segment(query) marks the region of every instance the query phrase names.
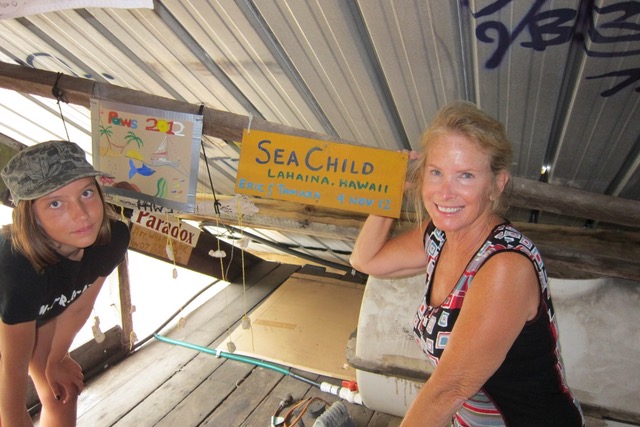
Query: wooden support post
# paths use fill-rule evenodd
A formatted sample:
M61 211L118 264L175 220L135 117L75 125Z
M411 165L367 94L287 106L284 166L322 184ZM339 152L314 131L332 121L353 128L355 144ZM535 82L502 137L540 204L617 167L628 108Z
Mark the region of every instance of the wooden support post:
M133 326L132 309L128 262L128 254L125 253L124 259L118 267L119 292L121 309L121 318L123 334L122 337L123 342L122 343L123 347L131 348L132 344L131 337L133 330Z

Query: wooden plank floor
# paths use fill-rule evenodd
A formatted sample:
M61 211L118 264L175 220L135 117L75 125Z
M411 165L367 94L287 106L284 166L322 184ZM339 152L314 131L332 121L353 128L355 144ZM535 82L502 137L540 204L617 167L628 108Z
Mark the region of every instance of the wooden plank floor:
M289 394L296 400L319 396L330 404L340 399L304 382L270 369L214 356L184 347L153 340L118 364L109 368L88 382L79 400L78 427L142 427L153 426L172 427L209 426L236 427L267 427L280 402ZM231 285L191 314L183 328L161 333L166 337L214 349L223 342L229 331L236 327L245 313L253 309L295 272L311 273L293 265L264 262L252 268L246 275L244 288L240 285ZM402 419L343 401L356 427L397 427ZM587 427L625 427L633 425L587 417ZM339 384L337 380L299 371L292 372L316 382L324 381ZM307 412L298 426L312 426L315 420ZM34 421L38 427L37 415Z
M273 370L215 356L180 346L153 340L126 359L89 381L79 400L78 427L137 426L181 426L266 427L281 401L289 394L296 400L316 396L332 403L340 398L323 392L316 387ZM191 314L184 327L164 334L170 338L212 348L223 342L229 329L235 328L244 313L245 306L248 312L301 267L266 262L251 269L245 280L245 291L238 285L232 285ZM400 424L399 418L376 412L365 407L343 401L356 427L394 427ZM326 381L339 384L335 379L318 377L310 373L294 372L315 382ZM313 426L314 420L308 410L298 425Z

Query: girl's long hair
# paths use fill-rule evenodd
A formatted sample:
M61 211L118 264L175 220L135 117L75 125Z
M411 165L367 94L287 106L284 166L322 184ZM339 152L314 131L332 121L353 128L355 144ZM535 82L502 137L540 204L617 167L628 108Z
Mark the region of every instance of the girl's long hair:
M45 233L37 222L33 209L34 200L20 200L12 213L13 222L9 229L4 231L5 235L9 231L13 249L27 258L37 272L41 272L47 267L55 264L60 261L61 256L56 249L55 242ZM96 183L96 187L103 206L103 220L94 245L100 246L109 244L111 239L111 218L115 218L115 213L112 207L104 202L104 195L100 185Z

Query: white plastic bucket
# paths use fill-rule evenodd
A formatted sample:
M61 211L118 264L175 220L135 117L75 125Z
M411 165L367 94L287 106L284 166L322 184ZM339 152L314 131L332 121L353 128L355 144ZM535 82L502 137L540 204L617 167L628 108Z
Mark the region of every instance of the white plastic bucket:
M640 420L640 331L640 283L621 279L605 278L585 280L552 279L550 288L557 317L565 369L569 386L584 407L601 408L612 417L635 422ZM354 353L348 360L356 369L356 377L363 402L368 408L397 416L403 417L425 380L432 371L432 367L414 340L412 329L415 312L423 297L425 276L421 275L413 278L387 280L370 277L366 286L361 307Z
M356 368L356 375L360 393L364 404L369 408L393 415L402 417L414 399L432 367L414 340L412 331L413 317L423 296L425 275L410 278L386 280L370 276L367 282L360 311L355 349L355 357L350 361Z

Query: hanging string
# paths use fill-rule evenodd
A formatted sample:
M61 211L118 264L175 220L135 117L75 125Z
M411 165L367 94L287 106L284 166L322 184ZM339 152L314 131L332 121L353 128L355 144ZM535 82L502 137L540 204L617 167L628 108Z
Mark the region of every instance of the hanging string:
M212 178L203 138L201 138L201 146L209 181L213 196L214 202L214 210L216 214L216 227L219 228L220 207L220 203L217 198L215 189ZM227 281L224 267L223 258L227 255L221 250L220 239L217 237L217 250L213 256L219 258L220 262L220 271L222 281ZM230 326L228 323L227 331L228 339L227 348L229 352L233 353L235 350L235 345L231 338L231 333ZM227 287L223 290L225 301L224 305L225 307L224 312L227 312L228 303L227 296ZM203 115L204 111L204 104L200 104L198 115ZM229 260L229 267L231 263Z
M204 140L205 139L201 138L201 146L204 159L208 175L210 186L213 194L214 202L214 210L217 215L220 215L220 203L217 199L215 190L212 179L209 165L208 160L205 149ZM201 104L198 115L203 115L204 109L204 104Z
M251 329L252 339L252 347L253 345L253 330L251 326L250 318L247 315L246 286L246 276L245 265L244 248L241 246L241 265L242 275L243 297L243 310L244 314L242 318L242 325L243 329ZM216 226L219 230L220 207L220 203L217 198L211 174L203 138L201 140L201 147L214 200L214 208L216 215ZM214 255L220 259L220 268L223 281L226 281L226 275L224 270L223 257L227 255L220 249L220 239L217 239L218 243L218 249ZM227 330L228 337L227 348L229 352L233 353L236 347L232 340L230 325L229 323ZM240 203L238 200L238 221L242 230L242 215L240 207ZM228 305L226 287L224 292L225 300L225 312ZM249 114L248 132L250 132L252 118L252 114ZM204 108L204 104L201 104L198 115L203 115ZM244 240L241 233L241 241ZM231 267L231 259L228 266ZM233 258L233 247L231 255Z
M173 263L173 270L172 275L173 279L177 279L178 273L176 265L175 253L173 243L173 241L168 233L167 237L165 250L168 257ZM169 216L167 211L165 214L165 219L166 223L169 223Z
M221 245L220 238L216 238L218 248L216 257L220 258L220 268L221 280L226 281L227 276L224 268L223 259L226 255L221 249ZM231 331L231 326L230 322L227 322L227 336L228 340L227 345L227 350L232 353L235 351L236 347L232 340ZM227 287L225 287L223 291L224 297L224 308L223 312L228 313ZM219 219L219 215L216 218L216 229L220 229ZM229 260L229 267L231 264L231 260Z
M56 80L52 88L52 92L53 96L57 99L57 103L59 110L60 115L65 131L67 137L67 141L70 141L69 134L67 129L66 122L61 108L60 101L67 103L69 102L66 99L62 90L58 87L58 83L63 73L58 72L57 75Z
M247 314L246 289L245 261L244 252L245 247L243 239L244 239L243 229L242 222L242 216L240 200L238 199L237 205L238 219L238 223L240 231L241 239L240 237L241 259L242 282L243 290L243 307L244 315L243 320Z
M240 200L238 198L237 205L238 222L240 233L240 237L238 245L241 252L242 291L243 303L243 315L241 319L241 325L242 329L249 329L251 334L251 340L252 350L255 350L254 337L250 316L249 318L247 311L246 286L246 271L244 251L247 245L242 229L242 216ZM230 326L230 323L227 328L227 333L228 339L227 346L227 350L232 353L236 350L236 346L232 339ZM227 307L226 288L225 289L225 312ZM216 226L219 227L219 222L216 218ZM232 247L232 257L235 246L235 243ZM220 247L220 239L218 239L218 247ZM228 263L231 264L232 258ZM222 267L222 258L221 261L221 269ZM221 252L219 248L218 252Z
M243 288L243 308L244 314L241 321L241 325L242 329L250 329L252 350L255 351L254 336L251 321L247 313L246 288L246 281L245 254L245 250L248 245L243 234L242 217L242 212L240 200L239 198L237 202L238 222L241 235L240 241L241 257L242 284Z

